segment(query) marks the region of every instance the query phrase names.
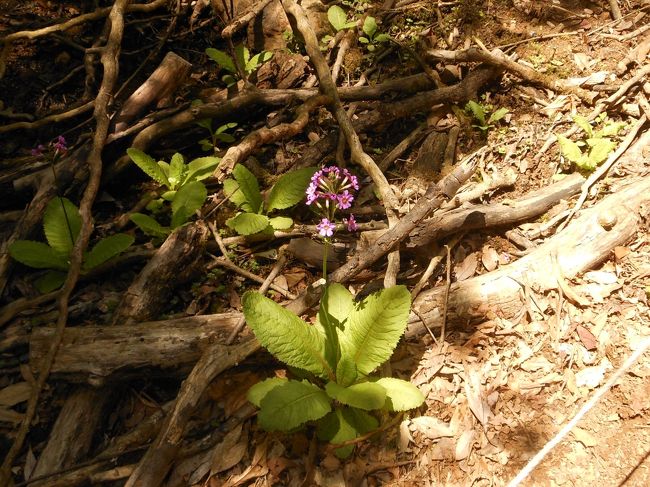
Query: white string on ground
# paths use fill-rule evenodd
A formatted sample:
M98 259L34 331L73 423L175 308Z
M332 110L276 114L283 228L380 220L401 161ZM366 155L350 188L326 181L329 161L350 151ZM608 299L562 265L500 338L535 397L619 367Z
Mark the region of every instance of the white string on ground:
M586 414L604 395L607 391L613 387L618 380L640 357L650 346L650 337L643 340L638 347L625 362L594 395L579 411L574 418L561 429L528 463L508 485L507 487L517 487L541 462L550 451L561 442L564 437L571 431Z

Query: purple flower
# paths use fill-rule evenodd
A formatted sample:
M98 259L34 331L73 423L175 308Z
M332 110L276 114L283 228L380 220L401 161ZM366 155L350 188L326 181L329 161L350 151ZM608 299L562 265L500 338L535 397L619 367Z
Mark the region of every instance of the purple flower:
M327 218L323 218L317 226L318 231L321 236L325 238L332 236L335 229L335 225Z
M318 198L318 193L316 184L312 182L309 186L306 191L307 198L306 205L310 205L315 202Z
M45 149L45 146L41 144L39 144L39 145L32 149L31 151L31 155L36 157L37 156L41 156L43 153Z
M67 149L67 144L65 139L63 136L59 135L56 141L53 145L54 149L59 152L65 152Z
M343 223L347 225L347 228L349 232L353 232L357 230L359 228L358 227L357 223L353 214L350 214L349 218L345 219L344 217L343 222Z
M337 196L338 204L339 209L346 209L350 208L353 200L354 200L354 195L350 194L348 190L344 190L342 194L338 194Z

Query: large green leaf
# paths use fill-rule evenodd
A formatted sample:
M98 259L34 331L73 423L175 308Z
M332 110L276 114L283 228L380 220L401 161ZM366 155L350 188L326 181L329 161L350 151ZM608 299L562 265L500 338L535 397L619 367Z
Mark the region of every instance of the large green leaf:
M288 217L278 216L276 217L269 218L269 223L274 230L286 230L290 229L293 225L293 219Z
M557 135L558 142L562 155L567 159L572 162L577 162L581 159L582 155L580 148L576 143L565 137L561 135Z
M197 210L201 208L207 197L207 190L204 184L198 181L193 181L182 186L177 192L172 202L172 214L176 213L183 207L187 213L187 216L194 214Z
M303 369L320 376L326 376L328 367L324 356L325 344L324 335L314 326L309 325L294 314L263 295L255 292L246 292L242 299L244 315L248 324L261 344L278 359L291 366Z
M466 109L470 110L474 117L482 126L486 126L485 111L482 105L472 100L470 100L466 105Z
M242 192L253 213L258 213L262 203L262 195L261 195L258 182L254 175L244 166L238 163L233 169L232 173Z
M344 404L357 408L365 410L373 410L382 408L386 400L386 391L382 386L372 382L366 382L352 385L348 387L344 387L334 382L328 382L325 390L330 397Z
M354 308L354 302L352 294L340 283L332 283L328 284L325 305L327 311L339 324L343 325Z
M187 170L182 184L184 184L193 181L199 181L210 177L216 167L218 166L221 159L213 156L206 156L208 157L203 157L192 160L187 166Z
M344 323L353 306L352 295L340 284L334 283L327 286L322 297L317 318L318 324L323 328L326 338L326 358L331 367L335 368L340 359L339 336Z
M134 241L134 237L126 234L117 234L101 239L86 255L83 264L83 269L87 271L101 264L125 251Z
M163 170L153 158L136 148L127 148L127 154L136 165L151 178L160 184L169 187L169 182Z
M333 444L342 443L355 438L377 428L379 423L375 418L364 411L355 408L343 407L329 414L318 423L317 432L318 438L322 440L331 442ZM340 458L347 458L353 451L355 445L349 445L335 450L335 454Z
M247 399L253 404L259 408L261 404L262 399L266 396L268 392L278 386L286 383L287 379L277 377L273 377L257 383L250 388L247 393Z
M261 408L258 414L259 424L268 431L278 430L283 431L289 431L309 421L318 420L331 411L330 399L324 391L315 385L308 382L289 381L271 389L261 401Z
M205 51L208 56L213 60L221 67L226 70L232 73L236 73L236 68L234 63L232 59L229 55L222 51L212 48L207 48Z
M406 287L401 285L388 288L367 297L352 310L347 321L341 342L342 354L352 359L356 363L359 373L368 374L384 362L389 359L406 327L410 306L410 295Z
M409 382L400 379L387 377L377 380L376 383L384 388L387 396L386 405L390 411L404 411L418 407L423 403L425 399L423 395L417 387Z
M357 381L358 375L356 365L350 357L342 356L339 361L336 367L336 380L338 384L344 387L347 387Z
M67 273L60 271L53 270L47 272L42 276L37 279L34 283L39 292L45 294L55 290L61 287L65 281L67 276Z
M243 44L239 44L234 47L234 55L235 59L240 67L246 71L246 67L250 59L250 53L248 49Z
M54 269L67 270L69 266L68 259L43 242L23 240L18 240L9 245L8 251L12 258L19 262L32 268L45 269Z
M43 227L46 238L50 246L56 251L64 255L69 255L79 234L81 227L81 219L78 208L70 201L66 198L54 197L48 204L43 217Z
M305 192L310 183L310 179L317 169L313 167L309 167L287 173L280 178L273 187L270 193L268 201L268 210L269 212L275 209L285 209L295 205L306 197Z
M371 16L367 16L364 21L362 28L363 32L371 39L372 39L377 31L378 26L375 18Z
M164 227L155 220L149 216L141 213L132 213L129 218L146 234L156 237L166 237L172 230L168 227Z
M573 118L574 122L586 133L588 137L593 137L593 129L589 121L584 117L580 115L577 114L573 116Z
M239 208L247 212L252 212L252 208L248 203L243 193L239 188L238 183L233 179L227 178L223 183L223 191L225 196L234 204Z
M169 184L170 189L176 189L180 185L184 178L187 167L184 162L183 156L179 153L175 153L172 157L170 166L168 174L168 178Z
M262 231L269 226L269 220L267 216L254 213L241 213L227 220L225 224L241 235L251 235Z
M327 16L330 23L336 31L339 31L348 28L354 27L356 24L356 22L347 22L347 15L343 9L339 5L334 5L329 8L327 12Z
M608 138L598 138L594 139L588 139L587 142L591 147L591 150L589 152L589 159L592 164L595 167L607 159L612 152L615 148L617 143Z

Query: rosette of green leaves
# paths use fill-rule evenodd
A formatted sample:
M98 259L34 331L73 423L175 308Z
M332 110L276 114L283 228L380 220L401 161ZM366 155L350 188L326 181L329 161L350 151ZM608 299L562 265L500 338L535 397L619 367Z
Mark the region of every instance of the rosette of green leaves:
M223 76L222 79L229 87L236 84L239 74L237 64L242 69L247 77L257 70L259 66L273 57L273 53L268 51L263 51L251 57L249 50L242 44L240 44L234 47L234 59L225 52L214 48L206 48L205 53L222 68L230 73Z
M147 208L153 211L160 210L164 205L165 201L171 203L172 212L170 226L164 226L158 223L153 217L140 213L133 213L129 218L145 233L155 237L164 238L174 229L184 224L203 204L207 196L207 189L201 181L209 177L221 160L217 157L203 157L195 159L186 164L182 155L178 153L174 154L170 162L156 161L144 152L134 148L129 148L126 153L138 167L155 181L168 190L161 194L161 198L149 204Z
M378 30L378 26L375 18L371 16L367 16L364 21L362 28L362 30L365 35L359 37L359 42L366 45L366 48L371 52L375 50L377 45L390 40L390 36L384 33L380 33Z
M356 438L377 427L377 420L370 412L376 410L403 411L419 407L425 399L420 391L409 382L394 378L377 378L370 375L378 367L389 359L405 329L410 309L410 294L404 286L395 286L371 295L356 303L348 290L340 284L331 284L326 288L315 324L311 325L273 301L256 292L247 292L243 297L243 310L247 322L262 345L277 358L289 366L306 372L313 380L294 380L271 378L254 385L248 392L248 399L259 408L258 419L260 425L267 430L290 431L310 421L317 421L317 431L320 438L335 444ZM336 454L341 457L349 456L352 446L337 449Z
M509 112L507 108L502 107L492 112L488 117L487 115L488 107L472 100L467 103L466 108L471 113L478 124L473 124L472 127L480 129L482 132L486 133L491 128L495 126L497 122L504 118ZM488 109L492 109L491 105Z
M328 8L327 15L329 21L332 26L337 32L343 30L354 28L356 25L356 20L348 21L346 12L338 5L334 5Z
M285 216L270 216L273 212L290 208L304 199L306 190L316 169L311 167L289 172L279 178L268 194L268 199L264 201L257 179L245 166L239 164L234 167L232 174L233 178L224 180L224 192L228 199L237 206L240 211L237 215L227 220L226 224L241 235L250 235L265 231L282 230L289 229L293 224L293 220Z
M573 163L579 168L586 171L592 171L601 163L606 160L618 144L610 138L617 135L626 125L624 122L607 122L601 130L594 130L591 124L586 118L576 114L573 117L574 122L582 129L586 137L575 142L561 135L557 134L558 142L562 155L568 160ZM605 121L607 115L604 115L599 121Z
M19 240L12 243L9 247L9 254L17 261L32 268L49 270L34 282L38 290L45 293L59 288L65 280L70 264L70 257L81 228L81 219L78 208L70 201L65 198L56 197L49 202L44 213L43 228L47 243L28 240ZM132 236L125 234L115 234L98 241L91 250L85 253L82 264L83 274L125 251L135 241Z

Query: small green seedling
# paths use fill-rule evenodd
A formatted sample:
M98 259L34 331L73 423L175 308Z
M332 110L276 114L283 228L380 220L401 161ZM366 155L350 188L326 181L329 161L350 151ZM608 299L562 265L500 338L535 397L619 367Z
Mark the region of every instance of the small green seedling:
M425 401L422 393L412 383L395 378L381 378L371 375L379 366L390 358L407 324L410 307L410 295L405 286L395 286L371 295L356 303L350 292L341 284L333 283L326 287L315 324L310 324L268 298L256 292L246 292L242 299L244 317L259 341L269 352L292 368L298 377L308 377L302 380L290 380L276 377L265 380L251 387L246 397L259 408L258 423L268 431L291 431L309 422L315 422L317 435L321 440L336 444L352 440L378 427L378 420L373 411L404 411L418 407ZM335 449L335 455L345 459L353 452L354 444Z
M362 27L363 32L366 36L360 36L359 40L362 44L366 44L366 48L371 52L375 50L378 44L389 41L390 40L390 36L384 33L378 33L378 28L375 17L367 16Z
M140 213L134 213L129 217L145 234L164 239L174 229L186 223L189 218L203 205L207 196L207 189L201 181L209 177L220 162L219 157L206 157L198 158L186 164L182 155L178 153L173 155L170 164L163 161L157 162L147 154L135 148L129 148L126 152L136 165L155 181L168 189L162 193L161 198L150 203L147 207L150 211L161 211L165 202L170 202L172 213L170 226L162 226L155 219Z
M48 243L28 240L19 240L12 243L9 247L9 253L16 261L33 268L49 270L35 282L37 289L43 294L59 288L65 280L69 268L72 250L81 230L81 219L79 210L72 202L65 198L56 197L49 202L44 213L43 228ZM135 241L132 236L125 234L115 234L98 241L92 249L84 254L81 272L85 273L125 251Z
M502 107L492 112L488 118L486 118L488 112L492 110L492 105L486 105L473 101L469 101L465 107L466 111L470 112L478 123L471 126L477 128L487 135L488 130L492 128L509 113L508 109Z
M237 83L237 79L244 75L246 79L254 72L265 62L269 60L273 57L273 53L268 51L264 51L251 57L249 51L242 43L234 47L234 58L223 51L218 50L214 48L206 48L205 53L222 68L230 73L223 76L222 79L226 84L229 87ZM238 67L244 71L241 75Z
M333 28L338 32L342 30L345 30L353 28L356 26L356 20L348 21L346 12L338 5L333 5L328 9L327 14L328 19Z
M295 205L301 201L316 169L311 167L289 172L280 177L269 193L267 201L265 202L260 191L259 184L254 175L243 165L239 164L234 167L232 174L234 179L229 178L224 181L224 191L229 200L242 211L235 216L226 221L227 225L241 235L250 235L265 231L289 229L293 224L293 219L283 216L268 217L272 212L289 208Z
M608 158L611 153L616 147L617 143L610 138L617 135L626 125L624 122L613 122L607 121L607 114L604 113L596 119L596 124L604 124L602 129L595 131L591 124L586 118L579 115L574 115L573 120L582 130L586 136L582 139L575 142L561 135L557 135L558 141L562 155L568 160L573 163L580 169L587 171L593 171L597 166Z

